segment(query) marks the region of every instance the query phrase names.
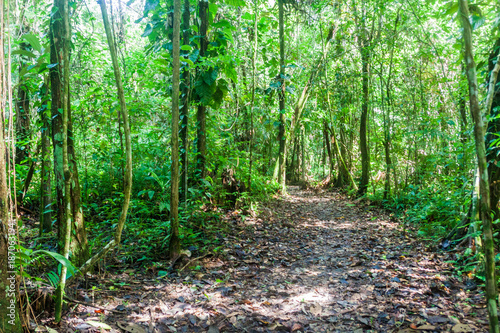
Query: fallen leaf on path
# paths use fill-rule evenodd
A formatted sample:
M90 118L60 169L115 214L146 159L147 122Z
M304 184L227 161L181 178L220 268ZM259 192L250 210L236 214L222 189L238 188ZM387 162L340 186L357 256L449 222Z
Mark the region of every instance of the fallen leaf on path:
M133 323L129 323L117 322L117 326L121 329L127 332L132 333L146 333L146 331L144 328L137 324Z
M436 329L436 327L431 325L425 324L427 325L424 325L417 327L417 330L429 330L431 331Z
M468 325L459 323L454 326L453 325L452 332L457 333L468 333L473 331L473 329Z
M108 325L104 323L93 321L88 320L87 323L97 328L101 328L107 330L111 330L112 328Z

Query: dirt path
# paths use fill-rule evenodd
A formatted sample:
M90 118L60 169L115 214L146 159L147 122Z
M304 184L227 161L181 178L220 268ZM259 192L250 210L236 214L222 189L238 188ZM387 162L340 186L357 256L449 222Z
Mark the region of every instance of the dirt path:
M331 192L316 194L291 187L288 196L270 204L258 218L248 218L243 221L237 216L228 215L228 222L234 226L230 235L221 235L224 241L220 258L206 258L189 266L198 266L196 270L182 272L179 277L164 279L142 279L125 273L118 278L123 286L118 294L109 293L98 302L109 308L115 308L124 314L112 313L103 319L115 329L134 323L137 332L170 332L385 332L485 332L487 320L483 299L474 284L461 283L451 275L451 268L443 262L453 255L429 252L424 245L403 234L401 226L377 209L350 201L340 194ZM70 320L70 326L90 329L80 314ZM80 311L94 311L80 305Z

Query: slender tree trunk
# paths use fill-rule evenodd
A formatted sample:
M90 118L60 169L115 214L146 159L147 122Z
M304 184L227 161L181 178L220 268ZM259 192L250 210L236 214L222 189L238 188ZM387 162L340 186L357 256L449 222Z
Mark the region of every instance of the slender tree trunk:
M290 179L291 182L295 182L298 180L297 175L299 173L297 165L299 163L297 163L299 159L298 152L298 139L295 139L293 146L291 160L290 168L289 172L291 176Z
M70 185L70 196L72 229L70 247L73 262L80 266L89 258L89 251L81 203L81 197L76 159L73 140L70 103L69 89L65 97L65 90L62 66L58 65L50 69L51 89L52 100L51 108L52 133L54 161L54 171L56 186L56 210L58 225L59 250L62 251L64 247L66 234L65 199L66 194L64 190L65 182L63 167L63 138L67 137L68 166L71 170L72 178ZM54 0L54 8L59 8L53 14L50 26L50 44L51 50L50 55L51 63L64 64L65 47L69 47L71 33L65 29L70 29L69 18L67 26L65 25L64 12L63 8L67 8L65 0ZM68 123L65 129L63 125L63 110L67 110ZM67 49L68 58L69 63L69 49Z
M393 59L395 44L397 37L397 29L399 21L399 8L398 10L395 23L393 33L393 39L391 43L390 58L389 71L387 79L386 91L387 97L387 106L386 113L384 113L384 143L383 141L385 155L386 169L386 173L384 189L384 200L387 200L390 195L391 191L391 173L392 163L391 152L390 150L392 141L391 128L391 113L390 113L392 105L391 94L391 84ZM383 102L383 91L382 93L382 104ZM381 79L381 85L384 83Z
M30 138L30 98L28 92L28 87L23 77L20 76L17 90L16 113L16 131L17 135L16 156L16 164L26 164L26 160L30 157L28 153L30 147L28 142ZM21 56L21 61L19 67L19 73L21 73L26 66L24 57ZM20 50L28 50L29 45L23 41L20 45ZM27 29L23 28L23 33L26 33Z
M180 132L181 142L181 147L180 151L181 155L181 183L180 190L181 196L180 201L186 203L188 191L188 126L190 102L190 73L188 65L186 63L182 73L182 98L181 121L181 128ZM190 45L190 0L184 0L183 19L183 45Z
M466 90L464 86L460 83L459 92L459 101L458 101L460 116L460 141L462 145L462 157L460 161L459 160L459 165L460 175L463 175L465 173L466 161L469 159L465 156L467 152L466 145L468 141L468 136L466 132L468 128L468 124L466 108ZM465 67L463 61L461 64L461 72L465 72ZM490 183L492 178L490 173ZM491 188L490 191L493 192ZM497 105L500 105L498 102ZM490 202L494 202L493 200ZM494 96L497 97L497 95Z
M257 58L258 36L258 4L257 0L254 0L254 29L253 44L252 67L252 87L250 109L250 130L249 153L249 168L248 185L248 189L251 193L252 179L253 155L254 128L254 109L255 101L256 79L256 64Z
M307 179L306 174L307 174L306 167L305 145L305 129L302 125L301 132L301 172L300 179L303 184L305 184Z
M172 145L171 194L171 233L169 253L171 259L177 258L180 254L179 220L178 217L179 190L179 143L178 139L179 101L180 71L180 24L181 0L174 0L174 7L173 46L173 54L172 95Z
M16 294L18 295L19 288L16 278L17 273L15 263L15 246L18 244L16 234L17 222L15 218L16 214L11 215L12 210L16 208L9 205L9 193L10 189L7 180L8 175L7 170L8 163L7 156L8 156L5 127L6 123L5 115L9 113L12 114L12 105L11 62L11 46L10 41L11 35L9 29L9 3L0 0L0 331L8 333L12 333L23 332L20 324L18 303L16 299ZM7 59L5 56L5 50L7 50ZM12 125L12 117L9 120Z
M119 245L122 233L125 223L130 202L130 198L132 186L132 152L129 116L126 104L123 86L118 59L117 51L114 36L111 31L110 23L108 18L105 0L100 0L99 2L109 49L112 61L115 79L123 124L125 140L125 148L126 158L124 184L124 200L122 204L122 208L113 239L107 244L97 253L89 259L79 268L79 272L84 274L88 271L102 258L112 249Z
M470 108L474 121L474 134L480 181L479 187L480 189L479 207L480 217L483 223L483 231L484 243L483 247L486 261L485 265L486 279L486 295L490 327L490 332L500 333L497 310L497 292L495 272L495 265L494 242L492 228L492 222L490 212L491 205L490 200L490 188L485 145L485 127L484 118L490 111L492 101L495 90L495 85L500 65L500 55L497 59L497 62L491 74L487 98L485 105L485 112L482 112L479 105L478 90L476 67L474 60L472 41L472 31L469 20L469 12L467 0L459 0L459 14L462 24L462 34L464 42L464 56L467 67L467 76L469 84L469 98Z
M199 180L206 178L206 111L207 107L199 103L197 111L197 171L199 175ZM207 34L208 26L208 1L204 0L200 0L199 2L200 36L200 58L205 58L208 44Z
M278 0L279 8L279 32L280 54L280 68L279 72L280 77L279 80L280 84L279 93L279 131L278 135L279 149L279 160L278 183L280 184L282 192L286 194L286 151L285 120L285 52L284 29L284 7L283 0Z
M360 184L358 192L359 195L364 195L367 190L369 181L370 161L369 149L367 139L368 108L369 96L369 52L363 47L361 51L362 56L362 106L360 122L360 142L361 160L362 172Z
M51 170L50 163L50 116L47 103L48 93L48 85L44 83L41 89L42 105L39 111L42 125L41 134L41 174L40 197L41 206L40 223L40 235L52 231L52 212L51 214L52 206Z
M332 154L330 141L328 127L326 120L323 122L324 128L323 126L323 131L326 148L328 156L329 166L329 174L330 178L332 177L333 173L333 167L334 163Z
M126 104L125 97L116 48L114 38L111 32L110 26L107 13L105 0L101 0L99 1L109 48L112 61L118 96L123 124L125 140L126 163L125 167L124 190L124 199L120 216L115 233L114 239L116 244L120 243L122 231L125 224L126 219L129 206L132 186L132 156L131 139L129 119L128 110Z

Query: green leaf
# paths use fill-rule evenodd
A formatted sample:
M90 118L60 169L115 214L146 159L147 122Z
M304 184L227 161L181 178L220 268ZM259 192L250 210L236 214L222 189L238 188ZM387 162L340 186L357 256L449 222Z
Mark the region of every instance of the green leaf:
M194 66L194 62L192 62L189 58L181 57L180 58L180 62L182 62L186 63L190 66L192 67Z
M156 6L159 4L159 0L146 0L146 2L144 8L144 16L147 16L148 12L154 10L155 10Z
M19 54L20 55L26 56L32 58L36 58L36 55L29 51L25 50L16 50L11 53L13 55Z
M23 35L23 39L24 39L36 50L40 53L42 53L42 48L37 36L34 35L30 33Z
M448 7L444 14L444 15L448 16L450 15L454 15L458 10L458 2L456 1L451 1L448 3Z
M145 37L149 36L152 32L153 30L153 26L152 28L151 24L147 24L146 28L145 29L145 30L141 36L141 37Z
M472 28L473 31L481 27L485 22L485 17L476 15L472 15L470 19Z
M76 270L75 268L69 260L62 255L58 253L44 250L39 250L32 252L31 255L32 256L37 253L42 253L51 256L60 263L67 268L71 275L75 275L74 274Z
M179 48L182 50L187 51L191 51L192 49L193 48L189 45L183 45Z
M217 14L218 6L216 4L212 3L209 4L209 9L210 13L212 13L215 17L216 12Z
M245 7L246 5L245 1L241 0L227 0L225 1L228 5L232 6L239 7Z
M254 20L254 16L247 12L241 17L241 18L245 20L252 20L252 21Z
M159 211L161 212L166 209L168 211L170 211L170 204L167 202L161 202L159 205Z
M152 199L155 193L155 191L148 191L148 195L150 199Z

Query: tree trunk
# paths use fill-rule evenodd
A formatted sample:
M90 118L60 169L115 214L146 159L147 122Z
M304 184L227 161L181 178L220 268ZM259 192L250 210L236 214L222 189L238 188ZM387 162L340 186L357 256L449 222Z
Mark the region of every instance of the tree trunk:
M464 56L467 67L467 76L469 84L469 98L470 108L474 122L474 134L480 181L479 187L480 191L479 204L478 206L481 219L483 223L483 231L484 243L483 247L486 261L485 265L486 279L486 296L490 327L490 332L500 333L497 311L497 294L495 270L494 242L492 228L492 222L490 212L491 205L490 198L490 190L485 143L485 131L484 116L490 112L492 99L495 91L495 85L500 65L500 55L490 77L487 99L484 112L481 111L479 104L476 68L472 47L472 31L469 20L469 12L467 0L459 0L459 14L462 24L462 34L464 42Z
M206 178L206 112L207 106L200 104L197 110L197 171L199 176L199 180ZM200 58L206 57L206 53L208 44L207 34L208 24L208 1L204 0L200 0L199 3L200 35Z
M16 111L16 132L17 136L16 153L16 164L26 164L26 161L29 157L28 151L29 153L30 125L30 100L28 92L28 87L23 77L19 75L19 82L17 90ZM26 66L25 61L25 57L21 56L21 61L19 67L19 73L21 73ZM20 43L20 50L28 50L29 44L24 42ZM25 28L23 28L23 33L27 32Z
M16 291L17 287L14 260L16 239L15 234L15 220L9 219L9 204L8 199L9 189L7 183L7 145L5 139L5 127L6 122L5 117L7 113L7 100L9 95L9 104L11 105L9 90L11 86L10 81L10 66L5 65L10 61L10 49L7 60L3 51L10 48L10 43L5 43L6 29L10 25L3 20L8 17L9 13L4 13L5 4L3 0L0 0L0 331L16 333L22 331L19 320L16 298Z
M41 94L43 101L39 111L42 125L41 134L41 174L40 197L41 206L40 221L40 236L44 233L49 233L52 229L52 197L51 178L50 155L50 116L47 103L48 93L48 85L44 83L41 89Z
M328 127L326 120L323 123L323 132L326 148L328 157L329 165L329 176L331 179L333 172L333 167L334 163L332 154L330 141Z
M307 177L306 176L307 173L306 168L306 164L305 145L305 129L302 125L301 132L301 172L300 179L303 184L307 183L306 182Z
M123 86L115 43L113 35L111 31L107 13L105 0L100 0L100 5L108 44L112 61L118 96L123 124L125 140L126 159L124 185L124 199L120 216L115 233L114 239L116 244L120 243L122 231L126 220L130 200L132 185L132 156L131 139L129 119L128 110L126 104Z
M69 89L65 97L62 67L58 65L50 69L51 89L52 102L51 107L52 133L54 161L54 172L56 184L56 212L58 224L58 243L60 252L64 247L66 232L65 202L63 162L63 138L67 137L68 166L71 170L72 178L70 185L70 198L73 230L70 245L70 250L73 262L78 265L82 265L89 258L89 251L81 203L81 197L76 159L73 141ZM65 35L72 36L66 29L70 29L69 23L65 26L63 16L67 14L64 10L66 2L61 0L54 0L54 7L59 9L53 14L50 26L50 53L51 63L64 64L63 54L65 53L64 47L69 47L70 42ZM67 110L68 122L66 128L63 128L63 110ZM69 63L69 49L67 49L68 58Z
M69 68L69 53L71 33L70 33L69 10L68 2L61 0L55 0L54 5L61 17L60 24L63 29L60 36L61 40L61 48L58 54L59 58L59 62L57 67L59 72L60 92L62 110L59 109L58 112L62 111L61 123L62 127L62 169L64 184L63 201L64 205L63 213L64 220L59 221L59 241L62 248L58 249L67 260L69 257L71 242L72 214L71 203L71 186L73 174L70 166L68 148L68 131L70 99ZM65 288L67 273L67 268L64 264L61 269L59 284L56 290L55 319L56 324L60 322L62 318L63 297Z
M182 94L181 125L180 133L181 141L180 156L181 164L181 183L180 190L181 196L180 201L186 204L188 189L188 126L190 102L190 73L188 65L186 63L182 73ZM184 0L183 19L183 45L190 45L190 4L189 0Z
M176 259L180 254L179 220L178 217L179 190L179 141L178 135L179 131L178 127L179 115L179 97L180 75L180 24L181 0L174 0L174 15L173 38L172 44L173 46L173 55L172 59L173 63L172 86L172 136L171 141L172 151L171 184L171 231L169 254L171 259Z
M368 109L369 97L369 51L363 47L361 51L362 65L362 106L360 122L360 144L361 160L362 172L360 184L358 192L359 195L364 195L367 190L369 181L370 159L367 138Z
M460 83L459 92L459 98L458 105L459 103L460 121L460 141L462 145L462 157L459 163L460 176L465 173L466 162L468 159L466 156L467 151L466 146L467 141L468 143L468 136L466 132L468 128L468 124L466 108L466 88ZM489 172L490 182L490 194L496 192L491 187L491 180L495 177ZM497 96L499 95L495 95L493 103L500 106L500 101ZM462 60L461 67L461 72L465 72L465 66ZM490 54L490 64L492 64ZM491 202L495 202L493 198ZM493 211L496 207L492 207Z
M257 58L258 36L258 4L257 0L254 0L254 30L253 41L252 68L252 87L250 109L250 130L249 153L249 166L248 187L248 191L251 192L252 178L253 156L254 125L254 109L255 101L256 79L256 64Z
M279 161L278 182L280 185L282 193L286 193L286 150L285 123L285 52L284 29L284 7L283 0L278 0L279 8L279 33L280 55L280 68L279 72L280 77L279 80L280 84L278 96L279 96L279 130L278 134L279 150Z
M500 149L498 145L493 143L498 139L497 135L500 131L500 118L497 117L500 113L497 109L500 105L500 88L497 86L492 97L492 104L490 114L490 118L491 120L488 125L488 130L486 134L486 148L488 165L488 169L490 189L490 195L491 209L494 215L493 219L497 219L500 218L500 211L498 205L500 198L500 167L498 166L500 162ZM498 39L495 44L492 52L489 57L489 72L493 71L495 65L495 61L500 53L500 39Z

